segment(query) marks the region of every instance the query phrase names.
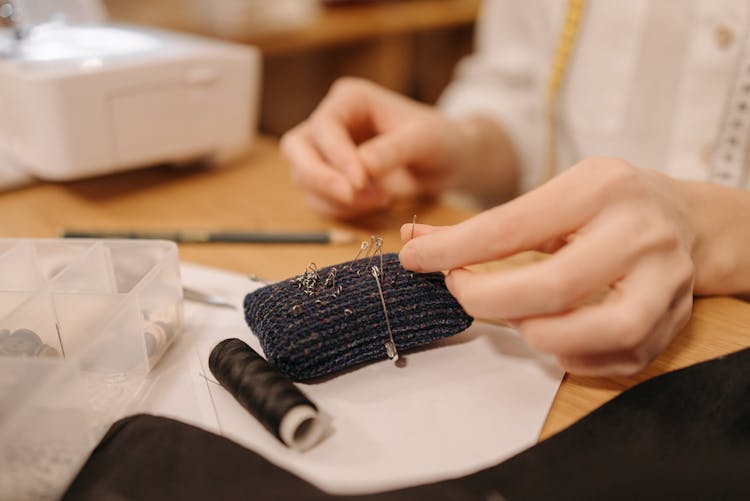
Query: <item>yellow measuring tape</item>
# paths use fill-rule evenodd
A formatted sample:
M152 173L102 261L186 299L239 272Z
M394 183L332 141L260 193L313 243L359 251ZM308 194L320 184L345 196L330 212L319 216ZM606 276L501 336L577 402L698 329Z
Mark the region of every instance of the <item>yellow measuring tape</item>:
M546 182L554 176L556 171L556 160L557 146L556 148L559 99L560 91L565 80L572 54L578 34L581 20L586 4L586 0L569 0L566 11L563 27L558 40L557 47L552 62L552 66L546 90L545 100L547 124L547 136L546 167L541 182Z

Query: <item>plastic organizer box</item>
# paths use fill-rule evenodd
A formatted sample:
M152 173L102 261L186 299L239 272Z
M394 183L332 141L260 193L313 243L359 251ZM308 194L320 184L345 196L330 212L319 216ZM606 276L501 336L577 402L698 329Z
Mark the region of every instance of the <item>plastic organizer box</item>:
M181 330L183 321L181 284L177 246L171 242L148 240L18 240L0 239L0 500L58 498L111 423L126 414L145 386L146 376Z

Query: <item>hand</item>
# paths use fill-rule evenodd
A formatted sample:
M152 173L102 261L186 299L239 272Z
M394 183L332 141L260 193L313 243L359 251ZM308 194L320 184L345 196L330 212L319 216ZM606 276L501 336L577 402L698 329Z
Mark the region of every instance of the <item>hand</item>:
M364 80L345 78L336 82L327 96L308 119L284 135L281 142L281 151L291 164L292 178L306 190L306 197L311 206L321 212L335 217L348 218L387 207L396 198L437 194L455 183L452 167L460 163L460 150L466 147L461 125L446 118L430 107L412 101Z
M449 270L446 286L470 315L489 320L508 319L534 349L554 354L567 371L589 375L633 374L644 368L685 325L691 312L694 277L693 252L697 238L689 216L689 208L676 184L680 183L656 172L632 167L621 160L596 158L581 162L547 184L519 198L451 227L416 226L414 239L407 242L400 254L403 267L418 272ZM549 259L510 271L477 274L461 267L502 258L531 249L554 252ZM402 226L402 240L408 241L412 224ZM606 290L604 297L591 301Z

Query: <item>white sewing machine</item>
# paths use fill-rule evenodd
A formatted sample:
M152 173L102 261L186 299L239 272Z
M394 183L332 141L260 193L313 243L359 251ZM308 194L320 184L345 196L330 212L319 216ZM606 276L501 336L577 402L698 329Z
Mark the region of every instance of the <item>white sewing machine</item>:
M70 0L51 2L14 0L13 5L0 0L0 14L14 14L14 27L0 28L0 189L35 177L47 180L66 180L161 163L183 163L219 155L223 157L244 149L251 140L255 130L260 69L259 52L249 47L142 27L102 23L101 9L96 0ZM50 4L63 10L52 11Z

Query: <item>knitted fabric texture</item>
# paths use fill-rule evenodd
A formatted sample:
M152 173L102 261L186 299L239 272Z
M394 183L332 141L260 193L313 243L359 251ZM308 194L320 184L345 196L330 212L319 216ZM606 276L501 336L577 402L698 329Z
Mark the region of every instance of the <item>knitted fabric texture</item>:
M374 266L381 268L380 255L317 270L309 268L303 275L261 288L247 295L244 302L246 321L258 339L269 363L295 380L305 380L334 374L359 364L387 358L385 343L390 340L376 280L371 272ZM471 325L472 320L447 290L442 273L413 273L402 268L396 254L382 254L381 286L396 347L400 352L460 333Z

